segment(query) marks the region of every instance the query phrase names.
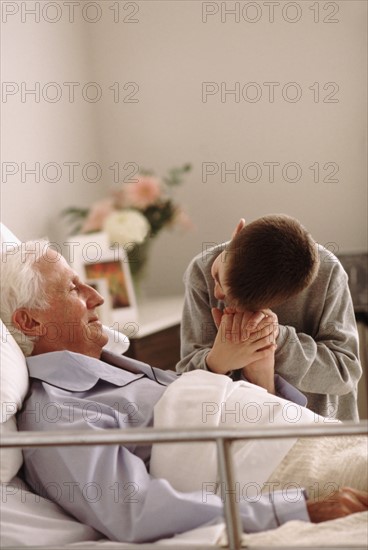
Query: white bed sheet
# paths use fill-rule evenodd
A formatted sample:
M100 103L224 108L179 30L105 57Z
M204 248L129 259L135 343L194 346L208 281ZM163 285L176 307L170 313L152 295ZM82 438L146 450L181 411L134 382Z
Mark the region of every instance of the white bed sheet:
M39 548L43 546L49 547L58 546L89 548L122 547L141 547L137 544L112 542L102 537L99 533L89 526L80 523L66 513L56 504L31 492L28 486L19 477L15 477L8 483L0 484L0 517L1 521L0 534L0 548L27 546L33 546ZM162 540L151 544L177 544L197 547L201 545L216 545L224 533L224 522L220 524L202 527L171 538Z
M88 526L82 525L66 514L55 504L48 500L31 493L25 483L18 478L14 478L10 483L1 485L1 532L0 545L1 549L24 546L43 547L60 547L81 549L130 548L142 546L138 544L112 542L101 538L98 533ZM242 542L243 546L296 547L347 547L366 548L368 539L368 513L364 512L340 519L322 523L317 525L299 521L289 522L274 530L255 534L243 534ZM216 525L205 526L172 538L159 541L148 546L185 546L196 548L203 546L226 546L226 537L224 523Z
M1 524L0 547L30 545L36 546L65 544L88 540L93 541L102 538L94 529L78 522L69 516L56 504L31 492L26 484L20 478L16 477L8 483L1 484Z

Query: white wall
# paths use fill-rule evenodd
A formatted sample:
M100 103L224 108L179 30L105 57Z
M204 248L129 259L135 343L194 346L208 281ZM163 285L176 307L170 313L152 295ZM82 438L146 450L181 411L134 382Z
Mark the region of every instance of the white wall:
M84 205L104 192L101 183L92 184L84 180L82 170L86 163L98 161L102 146L97 128L97 118L96 105L80 99L82 86L93 79L93 66L89 57L89 49L85 24L76 22L74 26L62 20L54 24L47 23L40 12L39 22L30 14L23 11L26 5L28 11L37 4L46 5L38 2L3 2L2 7L2 159L1 208L2 220L22 239L48 235L53 241L62 237L62 222L59 216L62 209L72 204ZM73 87L66 82L81 83L75 87L75 99L68 93ZM15 5L19 11L12 16L9 12ZM78 162L73 176L71 166L72 162ZM45 16L50 19L54 16L51 9ZM87 179L93 178L92 171L87 173ZM25 92L32 89L37 91L33 94ZM36 175L27 171L36 169Z
M250 220L269 212L285 212L300 218L318 241L339 252L367 250L366 67L367 5L361 1L313 2L307 0L275 4L273 22L266 2L120 2L119 22L113 22L115 2L100 2L101 18L94 24L87 22L76 9L77 23L16 23L16 15L3 26L3 81L97 81L104 93L100 102L20 103L15 96L3 104L3 161L59 161L98 162L103 170L102 180L94 185L79 180L73 184L23 184L14 177L2 186L2 219L24 238L47 232L51 238L62 238L65 227L56 224L56 214L67 205L87 205L113 183L112 172L107 168L115 162L133 162L162 174L171 167L190 161L194 169L176 195L190 215L197 229L187 234L165 233L154 242L147 288L149 293L180 292L182 273L190 258L208 241L219 242L227 238L239 216ZM234 100L234 95L209 94L203 102L202 89L204 81L229 90L238 84L250 98L257 88L245 86L253 81L262 93L259 101ZM256 162L263 171L258 182L238 181L230 174L221 176L221 163L228 168ZM123 85L132 81L139 86L138 103L125 103ZM119 81L122 94L119 103L114 103L109 86ZM302 174L299 181L290 182L296 173L291 164L283 178L282 169L289 163L296 163ZM240 22L235 22L235 16L220 12L224 8L240 7ZM203 163L220 170L203 181ZM278 163L272 183L266 163ZM274 102L269 100L270 86L264 82L276 82ZM322 181L336 168L335 182ZM299 101L291 102L296 87L302 95ZM317 183L311 167L321 167ZM204 20L204 10L218 12ZM256 176L254 165L248 171L249 179ZM249 19L259 16L259 22L249 23L242 15ZM319 5L319 22L315 22L316 14ZM93 6L87 17L93 17Z

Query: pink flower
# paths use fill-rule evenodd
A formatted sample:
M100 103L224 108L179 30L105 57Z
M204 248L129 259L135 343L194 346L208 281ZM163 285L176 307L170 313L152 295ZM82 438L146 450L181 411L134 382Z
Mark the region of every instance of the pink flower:
M122 191L123 191L124 201L125 205L129 207L134 207L140 209L145 209L150 205L155 203L162 193L160 183L158 179L151 176L140 176L137 182L126 184Z
M81 228L81 233L88 233L94 231L101 231L105 220L110 213L114 210L113 201L110 197L96 202L92 206Z
M114 208L118 210L122 209L127 206L126 205L125 192L125 188L121 188L123 189L116 190L112 190L111 193L113 198L114 204Z

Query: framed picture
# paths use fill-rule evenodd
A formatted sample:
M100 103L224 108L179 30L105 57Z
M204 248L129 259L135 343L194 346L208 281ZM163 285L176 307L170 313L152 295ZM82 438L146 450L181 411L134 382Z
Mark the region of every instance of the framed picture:
M106 251L108 251L110 246L107 234L103 232L97 232L93 233L75 235L69 238L64 244L66 248L64 255L67 260L80 275L85 275L82 269L82 265L86 262L97 262Z
M67 243L72 251L68 258L71 265L78 273L82 279L95 288L106 299L101 311L104 324L113 323L118 323L121 331L125 323L137 321L138 317L136 299L127 256L122 247L116 248L110 247L106 233L93 233L86 235L76 235Z

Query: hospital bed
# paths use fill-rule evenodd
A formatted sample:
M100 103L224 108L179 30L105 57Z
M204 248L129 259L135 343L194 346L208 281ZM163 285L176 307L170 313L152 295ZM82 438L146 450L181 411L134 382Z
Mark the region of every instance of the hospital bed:
M214 525L207 525L168 539L148 544L117 543L101 538L101 534L89 526L83 525L68 515L55 503L31 492L19 474L22 464L21 448L35 446L59 445L122 444L175 444L184 445L189 442L215 441L222 487L233 487L234 480L230 447L240 440L257 440L302 437L359 435L367 433L367 422L355 423L275 428L227 429L212 428L204 429L179 429L111 430L98 434L87 431L61 432L17 432L16 413L20 410L28 388L28 374L24 356L6 327L1 321L1 452L0 460L1 499L0 506L1 532L0 545L2 549L23 547L63 549L76 548L124 548L179 547L206 548L227 547L235 549L242 545L264 547L305 546L347 548L366 548L368 539L367 523L368 516L366 512L316 525L298 521L289 522L272 531L254 534L241 534L239 527L236 498L224 498L224 520ZM127 343L110 334L110 346L121 353L127 349ZM10 242L16 238L2 229L2 241Z

